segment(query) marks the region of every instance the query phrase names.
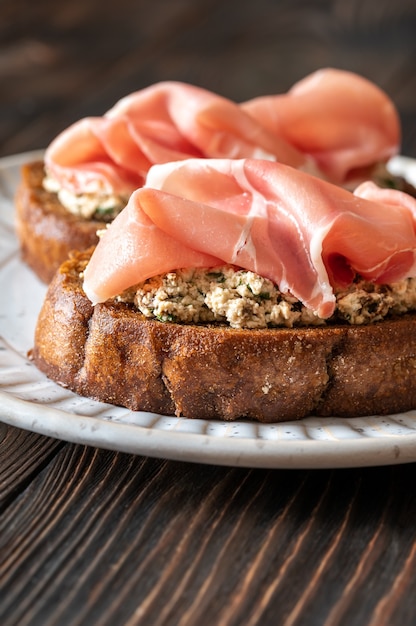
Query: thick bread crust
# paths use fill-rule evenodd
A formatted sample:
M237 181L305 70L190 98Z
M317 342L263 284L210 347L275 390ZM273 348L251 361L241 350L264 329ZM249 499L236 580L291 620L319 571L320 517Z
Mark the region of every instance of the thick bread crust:
M312 414L326 416L357 416L395 413L416 408L416 314L367 326L336 326L290 329L238 330L222 326L177 325L147 319L127 305L111 302L93 307L82 291L79 273L85 265L89 254L77 254L64 264L51 283L37 325L33 355L36 365L51 378L85 396L139 410L197 418L234 420L240 418L249 418L263 422L274 422L300 418Z
M21 181L15 197L16 211L16 227L23 261L28 264L43 282L49 283L57 269L68 257L71 250L85 250L98 242L97 230L105 228L105 223L101 221L82 219L68 212L60 203L56 194L48 192L41 186L44 176L44 165L41 160L23 165L21 172Z

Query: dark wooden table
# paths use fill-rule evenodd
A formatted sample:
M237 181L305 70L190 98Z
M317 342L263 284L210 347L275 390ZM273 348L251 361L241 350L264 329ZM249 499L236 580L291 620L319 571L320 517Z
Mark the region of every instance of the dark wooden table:
M274 470L226 467L153 459L63 442L0 424L0 625L5 626L75 626L192 625L331 626L408 626L416 624L416 464L350 469ZM413 0L327 0L286 2L282 0L120 0L106 3L101 0L48 1L0 0L0 157L45 146L64 127L83 116L101 114L125 94L160 80L175 79L198 84L239 101L264 93L280 92L318 67L334 66L360 72L387 90L398 107L403 125L403 154L416 157L416 5Z

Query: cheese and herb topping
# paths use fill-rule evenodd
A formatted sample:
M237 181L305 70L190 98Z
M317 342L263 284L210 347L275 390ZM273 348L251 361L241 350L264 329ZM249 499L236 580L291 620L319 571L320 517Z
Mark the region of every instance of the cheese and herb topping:
M206 270L194 268L174 271L151 278L125 291L117 300L133 304L144 316L166 322L189 323L208 323L215 322L228 323L231 327L251 329L273 327L315 326L333 322L345 322L358 325L376 322L395 314L402 314L416 309L416 278L411 278L389 285L376 285L360 280L354 283L347 289L336 293L337 303L334 315L328 320L321 319L290 294L282 294L271 281L252 272L227 265Z
M403 177L390 171L385 163L377 163L373 168L369 179L373 181L377 185L382 188L388 188L402 191L412 196L416 197L416 188Z
M45 190L52 193L56 193L61 204L71 213L79 217L86 219L96 219L102 221L112 221L116 216L127 204L128 198L116 195L111 195L103 193L91 193L75 194L60 186L58 182L50 176L46 176L43 181L43 186Z

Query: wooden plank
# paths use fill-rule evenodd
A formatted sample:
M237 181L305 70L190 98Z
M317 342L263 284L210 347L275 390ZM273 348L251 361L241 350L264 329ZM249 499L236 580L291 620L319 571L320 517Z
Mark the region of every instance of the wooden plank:
M414 520L416 501L411 492L416 472L413 466L330 472L244 470L160 461L67 444L1 516L0 523L0 583L1 589L0 622L26 624L186 624L342 624L381 624L384 612L392 621L399 614L404 626L416 618L411 597L416 574Z
M10 427L0 422L0 513L7 507L8 503L17 497L30 483L34 476L46 466L57 452L64 444L58 441Z

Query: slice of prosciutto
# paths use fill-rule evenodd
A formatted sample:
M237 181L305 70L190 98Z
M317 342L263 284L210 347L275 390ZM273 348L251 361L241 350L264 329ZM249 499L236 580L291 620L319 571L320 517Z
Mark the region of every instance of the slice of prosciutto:
M128 195L135 189L143 185L147 173L151 165L195 157L200 158L263 158L280 161L297 167L304 163L306 157L281 137L271 133L234 102L202 88L178 82L168 82L156 84L126 96L102 117L88 117L77 122L58 135L46 150L45 161L47 172L63 187L74 194L93 193Z
M211 267L226 262L257 273L272 280L284 293L289 292L324 319L333 313L335 305L334 288L348 286L357 274L373 282L392 282L416 274L416 200L403 192L381 189L371 184L363 185L354 193L288 166L264 160L192 159L185 161L153 166L149 172L145 187L134 192L127 206L114 221L100 241L85 271L84 290L93 303L105 301L129 287L157 274L186 267Z
M242 109L250 114L274 135L283 139L302 153L310 155L329 180L341 184L356 176L359 171L371 167L376 163L385 162L400 150L401 131L398 113L392 101L383 91L370 81L352 72L329 68L325 68L315 72L296 83L286 94L261 96L241 104Z

